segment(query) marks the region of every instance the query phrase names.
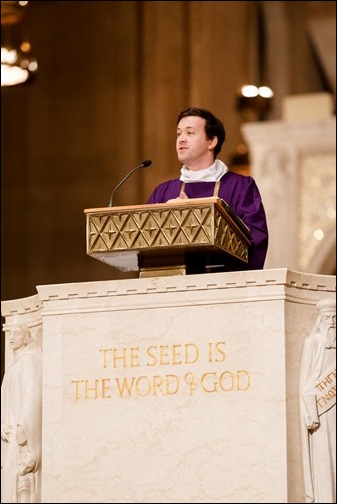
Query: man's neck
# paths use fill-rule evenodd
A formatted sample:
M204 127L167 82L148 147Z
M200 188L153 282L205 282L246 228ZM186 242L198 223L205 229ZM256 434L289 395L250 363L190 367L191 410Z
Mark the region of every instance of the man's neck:
M185 167L192 171L198 171L206 169L213 165L215 161L213 158L209 158L198 161L185 164Z

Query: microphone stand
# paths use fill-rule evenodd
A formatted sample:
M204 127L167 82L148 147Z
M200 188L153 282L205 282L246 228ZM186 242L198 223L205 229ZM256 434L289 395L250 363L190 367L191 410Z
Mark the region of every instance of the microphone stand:
M141 163L141 164L130 171L117 185L112 192L110 197L108 206L111 207L114 194L119 187L123 184L132 173L139 169L143 167L147 167L151 165L152 163L152 161L150 160L146 160Z

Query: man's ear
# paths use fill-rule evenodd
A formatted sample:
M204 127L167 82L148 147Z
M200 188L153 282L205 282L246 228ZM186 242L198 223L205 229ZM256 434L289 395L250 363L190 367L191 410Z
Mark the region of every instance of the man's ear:
M209 146L209 150L214 149L218 142L218 140L217 136L214 136L212 140L210 141Z

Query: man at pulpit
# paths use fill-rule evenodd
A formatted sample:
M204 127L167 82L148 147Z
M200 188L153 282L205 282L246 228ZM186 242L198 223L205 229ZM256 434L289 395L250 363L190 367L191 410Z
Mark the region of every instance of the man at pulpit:
M148 204L159 203L165 203L172 199L199 198L216 196L224 200L241 219L250 230L251 242L248 257L248 264L242 265L239 269L263 269L268 245L268 231L266 217L260 193L253 177L238 174L230 171L223 161L216 158L220 152L226 136L225 129L221 121L206 109L192 107L182 111L177 117L177 133L176 148L178 159L182 164L180 177L160 184L156 187L147 202ZM224 267L222 271L232 270L233 266Z

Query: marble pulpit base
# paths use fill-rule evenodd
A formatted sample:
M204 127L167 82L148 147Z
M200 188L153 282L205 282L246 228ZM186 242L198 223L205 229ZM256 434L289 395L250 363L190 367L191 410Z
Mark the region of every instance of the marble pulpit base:
M101 503L177 503L304 502L298 397L299 368L303 343L313 324L316 304L321 298L335 295L335 277L305 274L285 269L133 279L97 282L38 286L37 290L42 306L43 332L43 428L42 502Z

